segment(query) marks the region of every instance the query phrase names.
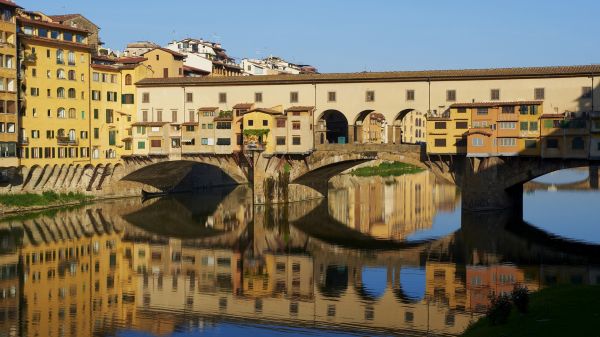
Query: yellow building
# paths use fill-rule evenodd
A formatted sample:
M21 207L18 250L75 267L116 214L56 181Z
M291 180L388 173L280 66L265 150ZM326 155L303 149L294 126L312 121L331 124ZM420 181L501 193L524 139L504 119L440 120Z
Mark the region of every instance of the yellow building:
M117 66L101 64L91 64L92 71L91 92L91 156L93 164L102 163L115 162L120 158L121 150L125 148L120 136L126 132L126 126L122 124L131 119L125 113L121 111L121 98L122 78L120 70Z
M160 78L177 77L183 77L183 62L186 56L166 48L156 47L140 55L147 60L142 63L150 70L148 77Z
M283 116L283 112L274 108L255 108L245 113L243 117L243 124L244 146L246 150L260 150L267 154L272 154L275 150L275 139L274 132L271 132L276 123L275 120L277 116Z
M13 3L6 1L0 1L0 110L0 167L18 166L17 151L18 133L19 127L17 113L17 88L16 35L15 10L19 7Z
M17 18L20 46L24 59L22 70L23 74L21 86L22 140L20 147L21 164L27 166L51 164L62 164L85 163L90 162L90 97L89 93L90 79L91 49L88 43L88 31L56 23L43 14L35 12L21 12Z
M471 109L463 106L451 106L446 113L439 117L428 117L426 122L427 142L427 149L428 153L439 154L462 154L466 153L466 134L471 124Z

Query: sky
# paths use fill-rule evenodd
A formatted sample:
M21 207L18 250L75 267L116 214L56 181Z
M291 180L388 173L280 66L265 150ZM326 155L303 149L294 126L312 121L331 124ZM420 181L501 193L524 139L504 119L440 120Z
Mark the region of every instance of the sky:
M151 40L163 45L174 39L193 37L221 42L230 56L237 58L262 58L274 54L292 62L315 65L320 72L345 72L446 69L560 65L600 63L600 26L597 22L600 4L597 0L544 1L506 0L499 1L477 0L434 1L368 0L241 1L171 0L14 0L27 10L38 10L48 14L81 13L101 27L101 38L109 48L122 50L129 41Z

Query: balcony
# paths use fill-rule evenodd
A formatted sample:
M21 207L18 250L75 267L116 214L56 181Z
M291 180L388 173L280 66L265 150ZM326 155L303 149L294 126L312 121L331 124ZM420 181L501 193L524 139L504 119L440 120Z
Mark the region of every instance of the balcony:
M26 53L23 58L23 62L27 64L35 63L37 60L37 56L35 53L31 53L31 54Z
M265 142L261 142L251 141L244 144L244 150L247 151L264 151L267 145L267 143Z
M60 146L68 146L68 145L72 146L76 146L79 144L77 139L73 139L69 137L62 136L58 136L57 138L56 136L57 142L57 144Z

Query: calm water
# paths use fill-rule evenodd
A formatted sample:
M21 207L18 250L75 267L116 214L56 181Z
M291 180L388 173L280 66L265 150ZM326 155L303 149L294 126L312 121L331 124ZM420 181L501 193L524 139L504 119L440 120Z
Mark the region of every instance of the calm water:
M488 292L508 292L518 282L532 290L563 283L592 284L600 283L600 233L594 207L600 203L600 192L584 189L564 189L567 183L586 181L587 171L568 171L539 179L539 184L526 190L524 216L507 213L469 214L460 210L460 193L451 185L441 184L428 172L393 178L360 178L340 175L332 180L328 199L293 204L280 208L252 207L251 191L245 186L151 200L127 199L0 220L0 336L219 336L242 335L266 336L419 335L458 335L486 310Z

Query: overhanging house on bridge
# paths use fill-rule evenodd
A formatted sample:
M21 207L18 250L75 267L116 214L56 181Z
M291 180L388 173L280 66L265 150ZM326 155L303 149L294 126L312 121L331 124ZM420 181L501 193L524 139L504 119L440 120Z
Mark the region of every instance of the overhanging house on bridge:
M169 111L185 123L193 122L187 117L204 106L216 107L215 111L231 111L239 104L249 104L248 108L281 106L282 111L297 106L313 106L314 110L311 122L315 147L325 144L338 143L367 144L382 143L393 144L425 141L425 114L430 124L427 140L429 144L428 153L449 154L468 153L465 133L472 128L490 128L507 148L482 153L489 155L541 154L544 144L540 142L540 115L549 113L561 114L569 118L589 118L598 114L594 103L600 100L597 83L600 75L600 65L572 66L492 69L413 71L373 73L318 74L223 78L148 78L137 83L138 96L150 98L139 105L138 120L149 111ZM488 120L488 126L471 124L477 121L483 123L485 118L480 120L462 117L464 104L470 104L471 113L488 109L488 118L493 112L498 118ZM586 149L597 152L598 142L593 132ZM233 151L239 150L241 129L235 130ZM521 106L537 106L535 113L521 113ZM239 125L235 119L243 115L233 112L233 130ZM440 125L446 121L446 131L435 129L435 125ZM521 129L526 121L527 129Z

